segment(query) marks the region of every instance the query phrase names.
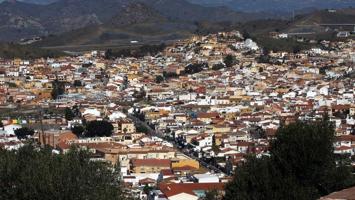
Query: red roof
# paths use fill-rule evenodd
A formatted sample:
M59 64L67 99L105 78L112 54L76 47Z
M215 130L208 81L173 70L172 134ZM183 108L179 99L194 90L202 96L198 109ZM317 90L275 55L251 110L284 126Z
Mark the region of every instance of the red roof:
M62 141L58 143L57 146L58 148L62 150L69 149L70 149L71 146L65 142L63 141Z
M168 197L174 196L179 194L181 193L185 193L197 196L193 191L196 190L203 190L207 191L216 189L217 190L223 190L224 188L224 183L172 183L170 184L162 183L159 185L159 189L160 189L162 193Z
M339 151L351 150L352 148L353 147L341 146L339 147L337 147L336 150Z
M338 141L355 141L355 135L342 135L340 136L339 136L335 139Z
M68 132L67 132L60 134L59 138L58 139L59 142L67 142L71 140L75 140L79 138L75 135L75 134L70 131Z
M156 180L150 178L147 178L139 180L139 183L142 185L149 184L154 183L152 184L156 183Z
M198 113L197 118L216 118L220 115L216 112L213 112L209 113Z
M338 199L351 200L355 200L355 187L351 187L340 191L335 192L321 198L319 199L322 200L334 200Z
M173 171L170 169L163 169L162 171L161 169L161 174L164 176L169 176L174 175Z

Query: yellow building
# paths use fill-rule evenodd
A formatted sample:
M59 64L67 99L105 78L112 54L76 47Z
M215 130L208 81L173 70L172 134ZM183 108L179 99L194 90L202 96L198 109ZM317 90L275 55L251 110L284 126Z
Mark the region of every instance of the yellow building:
M130 163L130 172L133 173L139 173L137 174L144 173L160 173L161 170L171 169L171 161L168 159L132 159Z
M97 151L104 155L105 160L106 160L112 163L112 164L116 164L118 160L121 167L128 167L131 159L171 159L176 157L176 152L174 149L168 148L161 149L147 148L128 149L114 148L111 148L107 149L98 149Z
M136 128L134 123L132 122L122 122L121 127L121 132L124 133L134 133L136 132Z
M352 105L349 110L350 117L351 116L355 116L355 105Z
M18 58L16 58L13 60L13 64L16 66L18 66L22 64L22 60Z
M224 133L232 131L230 130L232 129L228 126L224 125L214 125L212 131L214 133Z
M150 120L154 120L160 118L160 113L158 112L149 112L145 113L145 115L146 119Z

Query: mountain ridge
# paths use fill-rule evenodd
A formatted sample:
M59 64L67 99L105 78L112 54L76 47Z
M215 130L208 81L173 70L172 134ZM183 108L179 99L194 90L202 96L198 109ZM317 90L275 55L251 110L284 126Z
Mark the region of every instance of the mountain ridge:
M184 0L87 0L60 0L47 5L38 5L15 1L6 1L0 4L0 30L3 34L0 35L0 41L17 41L23 38L29 38L37 36L47 36L52 34L56 35L91 26L97 26L108 23L121 12L125 13L124 9L129 5L137 4L138 5L145 5L146 10L138 10L125 16L121 16L121 22L129 21L133 18L137 18L140 15L146 16L146 11L152 15L155 14L157 19L158 17L171 22L191 23L202 21L210 21L214 22L221 21L243 21L255 18L255 16L243 13L239 13L231 10L225 7L217 7L211 8L192 4ZM150 13L147 9L149 7Z

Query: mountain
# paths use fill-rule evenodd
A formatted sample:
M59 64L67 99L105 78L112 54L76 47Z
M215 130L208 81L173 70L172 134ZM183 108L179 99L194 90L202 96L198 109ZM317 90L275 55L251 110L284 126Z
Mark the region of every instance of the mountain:
M187 37L189 35L195 30L196 26L189 22L179 22L170 20L155 10L142 3L132 3L122 7L119 13L108 20L104 23L86 27L67 32L56 36L50 36L35 44L38 46L53 47L64 47L69 50L72 47L78 48L83 47L90 47L128 45L133 40L148 43L159 43L170 40Z
M232 22L249 20L257 17L257 16L245 13L237 12L233 11L228 8L223 6L215 7L209 7L201 6L196 4L192 4L184 0L142 0L140 1L156 10L162 15L167 17L172 20L193 21L234 21Z
M61 33L88 26L100 24L104 21L108 20L117 13L128 1L120 0L114 1L116 0L63 0L47 5L38 5L25 3L16 1L12 2L7 1L0 4L0 29L2 33L0 36L0 41L15 41L24 38Z
M268 13L247 13L234 11L223 5L239 2L241 7L247 5L251 6L255 4L257 9L259 5L265 5L265 8L271 7L263 2L280 3L279 7L290 1L290 6L298 3L293 0L247 0L217 0L213 6L204 6L195 3L209 3L206 1L188 0L59 0L49 4L41 5L16 1L6 1L0 4L0 41L18 41L24 38L29 38L40 36L43 40L34 44L39 47L60 48L64 49L82 47L89 48L131 45L129 41L136 40L139 44L150 43L160 43L187 37L195 33L206 33L235 28L259 31L271 31L276 29L288 31L306 31L305 26L288 21L276 20L268 26L269 21L256 21L252 28L246 22L269 18ZM349 23L355 21L350 11L340 11L332 14L326 11L318 11L313 15L302 15L294 19L300 23L319 23L323 21L333 19L337 21ZM325 28L321 26L308 26L320 31ZM305 0L306 5L311 5L310 2L315 2L319 0ZM350 0L337 1L344 4ZM324 2L331 2L335 0L324 0ZM279 24L283 25L278 28Z
M47 5L58 1L59 0L18 0L18 1L31 4ZM6 1L6 0L5 0L0 0L0 3ZM8 1L9 1L11 0L7 0Z
M16 1L6 1L0 4L0 30L2 34L0 36L0 41L17 41L23 38L29 38L37 36L44 36L57 35L67 33L74 35L84 30L91 30L90 35L93 32L103 32L111 37L117 33L117 29L130 25L134 28L135 24L141 24L145 23L144 32L160 30L165 33L170 31L170 35L176 30L187 27L187 30L191 29L194 23L202 21L217 22L225 21L238 22L259 18L254 14L248 14L233 11L225 7L205 7L200 5L192 4L184 0L84 0L60 0L53 3L45 5L40 5ZM117 38L123 33L119 32ZM141 27L136 28L139 31ZM144 18L150 19L148 21ZM128 6L130 10L127 10ZM149 27L148 22L151 26Z
M350 31L354 30L354 25L350 26L344 24L355 24L355 8L349 8L347 9L342 9L335 12L330 12L326 10L316 11L306 15L297 16L291 26L289 26L285 32L295 33L296 32L306 32L325 33L329 28L329 33L331 29L346 30Z
M237 11L250 12L270 12L274 11L291 12L295 10L301 10L309 8L321 9L330 8L346 8L355 6L355 0L188 0L189 2L200 5L209 6L227 6Z
M284 20L271 19L265 20L257 20L244 23L239 25L235 28L244 32L251 34L255 38L262 36L267 36L271 32L277 31L283 33L315 33L308 36L314 38L320 38L327 35L329 36L323 39L329 39L330 37L334 37L334 33L341 30L353 31L354 27L349 24L354 24L355 20L355 8L348 8L346 9L340 9L335 11L321 10L306 14L298 15L294 19Z
M34 4L45 5L46 5L59 1L57 0L21 0L22 2Z

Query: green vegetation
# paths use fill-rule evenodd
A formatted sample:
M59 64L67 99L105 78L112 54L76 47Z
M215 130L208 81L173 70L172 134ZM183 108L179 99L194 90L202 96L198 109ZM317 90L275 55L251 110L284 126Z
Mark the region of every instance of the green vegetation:
M149 133L149 129L144 126L140 124L137 124L136 131L140 133L150 134Z
M187 74L193 74L198 73L202 71L204 70L202 69L206 69L204 68L208 69L208 64L206 63L193 63L195 64L191 64L185 67L184 73Z
M74 87L81 87L82 86L82 82L79 80L75 80L73 84ZM83 65L84 65L84 64L83 63Z
M231 55L227 55L224 59L224 61L223 61L226 67L228 68L233 66L239 63L239 62L236 58L235 56Z
M88 137L107 137L111 136L114 128L112 124L110 122L104 121L92 121L87 124L86 129L85 136Z
M169 72L163 71L163 77L166 79L179 77L179 75L174 72Z
M156 75L155 82L159 84L160 83L164 81L164 77L160 75L158 75L157 77Z
M105 54L105 58L108 59L113 59L119 57L142 57L148 55L154 55L164 50L166 46L163 42L162 44L158 45L143 45L137 48L124 49L114 50L110 49L106 50Z
M215 64L212 66L212 70L219 70L225 67L225 65L221 63L217 64Z
M225 199L232 200L247 200L288 199L307 200L318 199L319 197L344 188L354 185L355 181L354 177L351 172L351 169L346 160L338 158L333 154L334 128L328 121L324 120L323 121L311 123L299 122L281 128L277 131L276 138L272 143L269 157L256 158L255 156L248 157L246 162L236 169L234 179L227 185Z
M148 195L149 195L150 191L152 191L154 188L148 185L145 185L143 189L143 192Z
M80 125L75 125L77 126L72 127L71 131L78 137L81 137L83 134L85 130L85 128L84 127Z
M53 99L57 99L58 97L59 96L64 94L65 90L65 86L64 82L62 82L56 79L56 80L52 82L52 90L51 95Z
M75 115L73 111L71 111L73 110L67 107L66 109L65 107L65 119L68 121L70 121L74 119Z
M120 200L125 199L121 188L121 184L118 178L120 173L116 170L112 170L108 164L103 162L96 162L90 161L89 152L78 150L73 148L66 154L58 155L52 153L51 149L47 148L39 150L30 145L26 145L17 151L12 151L0 150L0 199L21 199L26 200L41 199L45 200L54 199L62 200L66 199L107 200Z
M17 136L18 139L25 139L29 136L35 135L34 134L34 130L32 129L26 128L28 127L22 127L24 128L17 129L14 131L16 136Z
M17 85L15 83L11 82L6 82L7 85L11 88L17 88Z
M259 45L263 47L265 51L271 51L278 52L283 51L297 53L303 50L307 50L317 45L316 44L312 44L305 42L299 42L295 39L294 38L282 39L276 39L268 37L259 37L255 38L255 40Z
M208 190L210 191L206 191L205 196L199 199L202 200L216 200L221 199L220 196L221 196L218 192L217 190Z
M10 59L16 58L27 59L33 59L40 58L45 57L43 58L52 57L56 57L65 56L66 54L62 52L44 49L39 48L28 45L22 45L10 43L0 43L0 56L1 58Z

